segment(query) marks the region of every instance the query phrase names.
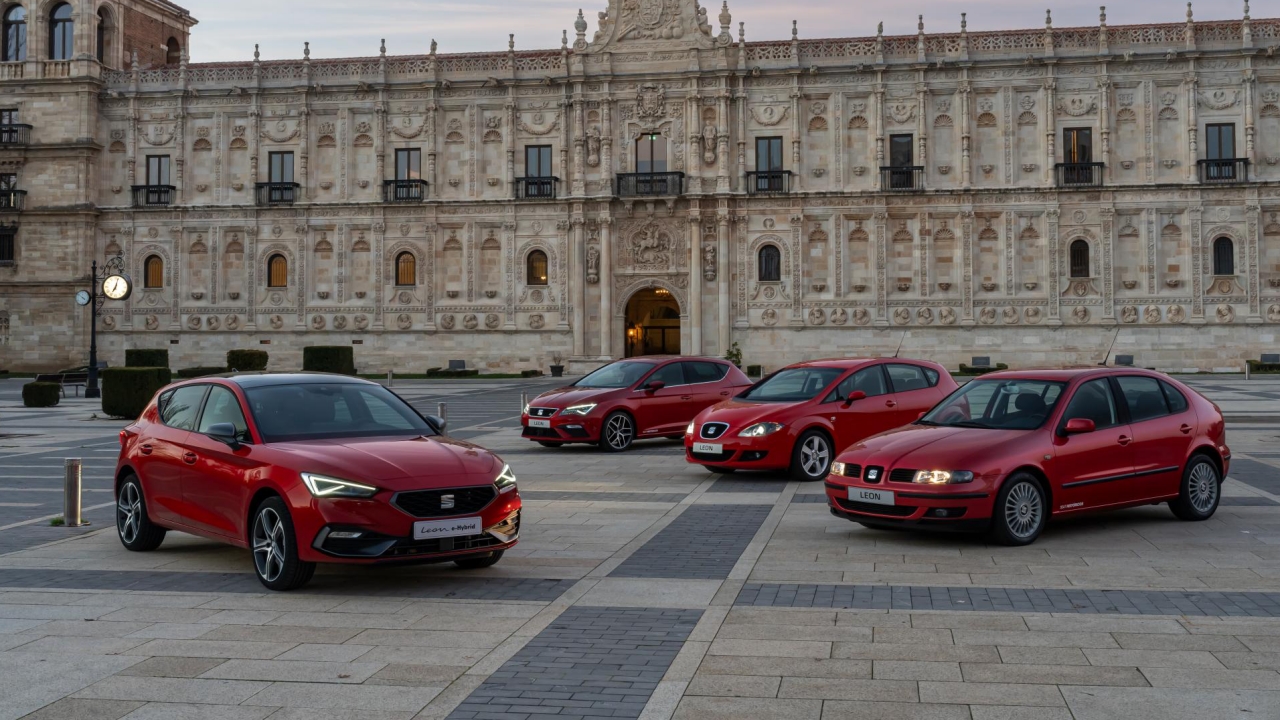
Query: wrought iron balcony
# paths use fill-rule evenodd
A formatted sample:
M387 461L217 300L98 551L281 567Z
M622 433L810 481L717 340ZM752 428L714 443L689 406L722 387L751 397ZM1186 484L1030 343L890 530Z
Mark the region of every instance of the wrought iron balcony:
M559 178L553 176L549 177L524 177L515 179L515 191L517 199L556 199L557 193Z
M173 185L139 185L132 186L133 202L133 208L144 207L167 206L172 205L176 189Z
M899 191L922 190L924 186L924 166L882 166L880 170L881 174L881 189L888 191Z
M1229 159L1204 159L1198 160L1199 181L1203 184L1218 183L1236 183L1248 181L1248 170L1249 160L1245 158L1231 158Z
M790 179L793 173L789 171L782 170L778 171L758 171L746 173L746 190L748 194L785 194L790 192Z
M384 181L384 202L391 203L413 203L422 202L428 195L428 185L427 181L420 179L398 179Z
M281 182L261 182L255 184L256 202L258 206L287 205L294 203L298 195L299 184L291 182L287 183Z
M1103 175L1104 163L1056 163L1055 168L1058 187L1101 187L1103 183Z
M9 189L7 190L0 190L0 212L20 212L24 210L27 191L15 189Z
M0 124L0 146L24 146L29 144L32 126L28 124Z
M684 172L661 172L659 173L638 173L618 174L617 179L617 196L622 197L647 196L678 196L683 194Z

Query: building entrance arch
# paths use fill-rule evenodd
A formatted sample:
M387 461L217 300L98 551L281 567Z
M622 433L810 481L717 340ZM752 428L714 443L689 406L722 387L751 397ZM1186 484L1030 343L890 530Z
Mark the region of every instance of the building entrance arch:
M628 299L625 315L625 356L630 357L642 355L667 354L678 355L681 351L681 317L678 302L669 290L660 287L639 289Z

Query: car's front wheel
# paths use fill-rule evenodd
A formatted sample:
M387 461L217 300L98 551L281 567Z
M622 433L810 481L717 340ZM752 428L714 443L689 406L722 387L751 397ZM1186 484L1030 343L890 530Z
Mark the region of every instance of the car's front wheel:
M457 566L461 569L469 570L486 568L495 565L503 556L504 550L498 550L484 556L460 558L454 561Z
M716 474L731 474L736 472L736 468L717 466L703 466L710 472Z
M993 509L991 536L997 543L1010 546L1020 546L1029 544L1037 538L1046 524L1048 513L1048 506L1044 489L1038 478L1027 473L1016 473L1004 484L997 496Z
M623 411L615 411L607 416L603 422L599 444L602 449L612 452L619 452L627 450L633 443L636 433L635 421L629 414Z
M313 575L316 567L315 563L300 561L296 540L296 536L289 512L284 502L278 497L270 497L258 505L254 513L251 532L251 546L256 574L263 585L272 590L283 591L295 589L307 583Z
M119 537L126 550L142 552L153 550L160 546L166 535L166 529L157 525L150 521L140 482L135 475L129 474L123 479L118 490L116 523Z
M827 476L833 457L833 452L830 439L822 431L810 430L801 435L794 446L790 470L791 479L799 481L811 481L820 480Z
M1170 508L1178 519L1190 521L1200 521L1208 519L1215 513L1220 501L1220 492L1221 478L1216 464L1205 455L1195 455L1188 463L1184 470L1179 497L1169 503Z

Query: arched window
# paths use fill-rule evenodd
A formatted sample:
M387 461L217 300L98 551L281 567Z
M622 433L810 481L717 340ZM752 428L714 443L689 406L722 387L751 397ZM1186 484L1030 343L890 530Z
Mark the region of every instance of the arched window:
M280 254L274 254L269 257L267 264L268 288L284 288L288 286L288 271L286 258Z
M63 3L54 7L50 15L50 39L49 43L50 59L55 60L68 60L72 58L74 47L74 22L72 18L72 6L68 3Z
M105 6L97 12L96 43L96 58L102 64L106 65L108 57L108 45L111 39L110 32L111 23L109 14Z
M164 264L163 259L156 255L152 255L147 257L144 263L144 289L158 289L163 287L164 283Z
M780 250L775 245L765 245L758 251L758 280L764 282L775 282L781 280L781 257Z
M5 13L3 21L3 62L16 62L26 60L27 56L27 32L26 11L24 7L15 5Z
M1234 265L1234 245L1232 240L1226 237L1218 237L1213 244L1213 275L1229 276L1235 274Z
M181 61L181 46L176 38L170 37L166 43L166 64L171 65L178 65Z
M1069 252L1070 254L1070 277L1075 278L1086 278L1090 277L1090 251L1088 242L1082 239L1077 239L1071 243Z
M542 250L534 250L527 255L526 262L526 285L548 285L548 262L547 255Z
M416 284L416 258L411 252L403 251L398 254L395 259L396 277L396 286L412 286Z

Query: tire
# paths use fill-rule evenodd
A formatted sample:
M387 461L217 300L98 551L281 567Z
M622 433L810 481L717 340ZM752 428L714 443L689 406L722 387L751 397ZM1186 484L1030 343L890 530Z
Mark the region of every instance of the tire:
M635 440L636 428L634 417L623 411L614 411L605 418L601 428L601 435L598 445L607 452L621 452L629 449Z
M793 449L789 473L791 480L806 482L821 480L828 475L834 456L831 441L825 433L817 430L808 430L797 439Z
M116 519L117 532L122 544L127 550L138 552L152 551L160 546L166 535L166 529L157 525L150 521L140 482L135 475L129 474L124 477L117 494Z
M1179 490L1179 497L1168 505L1177 518L1187 521L1201 521L1209 519L1216 511L1221 497L1221 478L1216 464L1207 455L1197 454L1190 459L1185 468Z
M307 583L314 574L316 564L299 560L295 531L286 504L278 497L268 497L255 508L250 530L250 545L253 557L255 573L264 586L275 591L285 591L295 589Z
M717 474L731 474L736 472L736 468L732 468L716 466L704 466L709 472Z
M455 565L461 569L468 570L482 569L493 566L503 557L504 551L499 550L493 552L486 556L461 558L454 561Z
M552 448L558 448L564 444L559 442L538 441L536 442L543 447Z
M1045 526L1049 512L1048 503L1045 491L1039 479L1027 473L1016 473L1005 482L997 495L992 512L991 538L996 542L1008 546L1023 546L1034 542Z

